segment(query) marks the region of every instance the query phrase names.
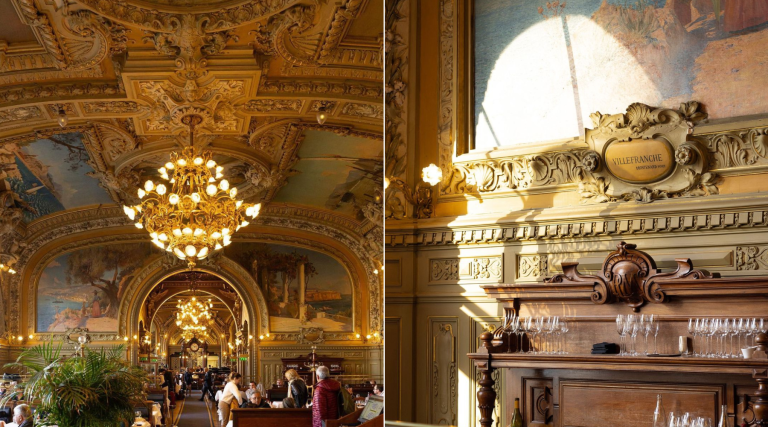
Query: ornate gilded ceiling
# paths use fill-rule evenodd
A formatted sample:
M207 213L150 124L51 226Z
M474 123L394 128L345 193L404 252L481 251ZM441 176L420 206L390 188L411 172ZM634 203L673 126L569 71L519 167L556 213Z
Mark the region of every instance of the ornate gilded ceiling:
M153 179L170 152L189 141L181 117L193 113L203 118L194 144L211 149L247 202L265 203L263 227L279 228L308 223L326 224L359 241L373 256L380 257L383 108L383 0L156 0L0 0L0 229L0 261L31 259L36 249L71 233L127 225L115 205L135 202L135 188L146 179ZM327 112L328 120L321 126L315 118L318 111ZM61 110L67 114L68 124L62 128L57 123ZM377 264L361 260L371 274Z

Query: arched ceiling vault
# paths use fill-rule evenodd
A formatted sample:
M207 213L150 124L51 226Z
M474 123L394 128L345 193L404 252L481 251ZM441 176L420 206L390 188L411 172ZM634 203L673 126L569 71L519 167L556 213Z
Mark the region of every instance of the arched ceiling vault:
M11 284L8 327L21 331L20 310L27 302L34 261L46 258L42 252L60 244L73 244L79 233L113 235L132 233L118 205L135 202L135 190L145 179L154 179L170 152L189 142L181 117L194 113L204 118L194 144L211 151L246 201L263 203L262 217L251 226L269 234L291 229L317 241L332 237L355 247L357 264L372 287L380 286L373 272L380 267L382 232L380 193L383 167L383 0L339 0L331 2L308 0L52 0L10 0L0 3L0 165L0 262L15 264L19 274L10 280ZM321 109L329 115L323 126L314 117ZM63 111L69 121L63 128L56 123ZM371 297L379 307L381 294L377 289Z

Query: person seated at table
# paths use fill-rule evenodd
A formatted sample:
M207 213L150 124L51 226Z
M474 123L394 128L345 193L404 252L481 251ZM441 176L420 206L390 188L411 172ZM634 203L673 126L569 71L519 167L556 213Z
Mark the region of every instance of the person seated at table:
M33 427L34 423L33 419L32 412L29 406L25 404L21 404L14 407L13 414L13 423L6 423L0 420L0 427Z
M278 378L273 386L273 388L282 388L284 387L284 383L282 379Z
M255 392L259 391L260 392L262 390L258 390L257 385L255 381L251 381L249 384L249 388L246 391L246 399L250 401L251 397L253 396Z
M345 385L344 386L345 390L351 394L353 394L353 388L351 384L347 384Z
M375 395L379 396L383 396L384 394L379 385L374 385L373 392Z
M262 398L261 394L258 390L252 394L250 399L240 407L247 408L271 408L271 406L267 400Z
M296 403L292 397L286 397L282 402L282 407L285 408L294 409L299 407L296 404Z

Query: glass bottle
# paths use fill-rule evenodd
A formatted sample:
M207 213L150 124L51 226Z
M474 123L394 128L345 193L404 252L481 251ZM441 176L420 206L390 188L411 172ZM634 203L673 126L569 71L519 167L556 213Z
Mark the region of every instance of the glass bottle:
M657 398L657 405L654 414L653 423L653 427L667 427L667 421L666 416L662 402L662 395L658 393Z
M718 427L729 427L728 422L728 417L727 415L728 409L727 405L722 405L718 423Z
M514 407L514 411L511 422L510 423L510 427L523 427L523 423L521 414L519 408L519 398L515 398Z

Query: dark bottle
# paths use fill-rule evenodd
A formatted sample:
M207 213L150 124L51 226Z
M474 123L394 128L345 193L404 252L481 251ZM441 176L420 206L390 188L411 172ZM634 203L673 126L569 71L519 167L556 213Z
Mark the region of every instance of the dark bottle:
M519 398L515 398L514 409L514 411L510 425L510 427L523 427L523 422L521 414L519 408Z

